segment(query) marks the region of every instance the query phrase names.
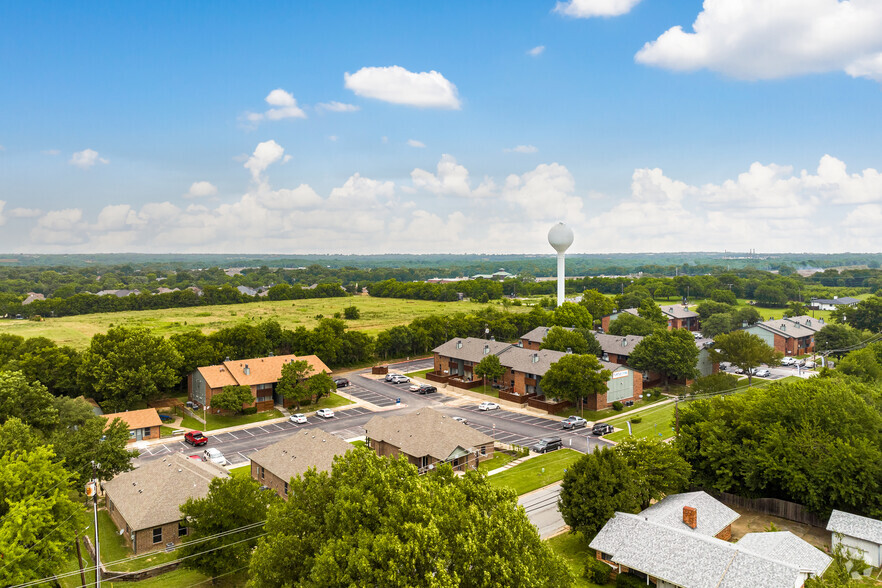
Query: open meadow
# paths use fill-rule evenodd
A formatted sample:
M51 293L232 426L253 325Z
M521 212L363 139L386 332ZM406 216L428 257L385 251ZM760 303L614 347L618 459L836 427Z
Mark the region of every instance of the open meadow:
M484 306L468 302L442 302L354 296L355 297L311 299L292 301L266 301L242 304L92 314L55 318L47 318L42 321L16 320L0 320L0 333L9 333L27 337L44 336L61 345L69 345L78 349L86 348L94 334L104 332L113 326L146 327L154 333L165 337L196 328L208 333L240 323L251 323L269 319L277 320L283 328L315 327L322 317L328 318L350 306L356 306L360 312L360 319L346 321L351 329L373 334L394 326L408 323L414 319L434 314L444 315L474 311ZM512 307L511 312L528 311L530 307Z

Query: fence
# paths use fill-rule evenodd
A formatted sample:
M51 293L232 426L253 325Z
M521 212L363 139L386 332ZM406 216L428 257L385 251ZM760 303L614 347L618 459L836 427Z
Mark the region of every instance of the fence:
M569 401L553 402L545 400L545 397L532 397L528 399L528 406L546 411L550 414L556 414L563 411L572 406L572 405Z
M510 388L502 390L499 391L499 399L520 404L526 404L528 401L528 399L535 396L535 394L525 395L521 395L510 392Z
M730 507L746 509L800 523L822 528L826 527L827 521L822 519L803 505L775 498L761 498L751 499L723 492L706 491L712 496Z

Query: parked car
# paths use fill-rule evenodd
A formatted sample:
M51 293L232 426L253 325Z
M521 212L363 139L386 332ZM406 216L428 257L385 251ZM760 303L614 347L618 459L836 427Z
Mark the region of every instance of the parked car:
M335 377L334 382L337 388L346 387L350 385L350 381L346 378L336 378Z
M392 382L394 377L395 378L400 377L405 377L403 374L390 372L386 374L385 379L386 382Z
M585 427L587 426L587 421L583 418L574 415L567 418L561 421L563 429L575 429Z
M491 402L483 402L479 405L478 409L482 411L486 411L499 409L501 407L497 403Z
M296 424L304 424L308 423L307 418L303 413L297 413L290 416L289 419L290 422Z
M420 384L411 384L413 385L409 386L408 390L412 392L418 392L421 386Z
M463 417L457 416L453 416L452 418L453 420L467 425L468 423L467 419Z
M188 431L184 437L184 441L194 446L201 446L207 444L208 438L199 431Z
M601 436L614 432L614 426L604 423L598 422L593 425L592 430L593 435Z
M202 461L209 461L221 466L229 465L229 462L222 453L222 452L215 448L208 448L203 451L202 457Z
M786 356L781 359L780 364L783 366L790 366L795 365L796 361L793 357Z
M437 392L437 388L435 386L427 385L422 385L417 389L418 394L426 394L433 393Z
M757 370L756 368L754 375L758 377L766 378L771 376L771 373L769 369L763 368L758 368Z
M737 366L733 366L732 370L731 371L736 374L743 374L745 373L743 368Z
M806 360L804 363L804 367L808 369L812 369L816 367L816 365L814 361L810 360Z
M319 409L316 413L316 417L317 416L324 418L330 418L334 417L334 411L328 408L321 408L323 409Z
M399 374L394 374L391 379L388 380L390 383L395 384L409 383L410 379L406 376Z
M531 450L537 453L544 453L562 448L562 440L558 437L541 438L539 442L532 446Z

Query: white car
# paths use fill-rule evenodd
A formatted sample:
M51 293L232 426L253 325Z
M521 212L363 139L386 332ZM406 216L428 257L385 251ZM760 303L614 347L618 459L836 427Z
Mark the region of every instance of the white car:
M290 415L289 420L290 422L296 424L305 424L308 422L306 416L301 413Z
M468 424L468 420L463 417L457 416L453 416L452 419L463 424Z
M758 368L757 370L756 368L754 375L758 377L767 378L771 376L771 371L765 368Z
M788 366L795 365L796 361L794 358L790 357L783 357L781 360L780 364L783 366Z
M319 409L316 413L316 417L317 416L324 418L330 418L334 417L334 413L333 410L326 408L321 408L323 409Z
M491 402L483 402L479 405L478 409L482 411L486 411L499 409L501 407L497 403Z
M202 457L202 461L209 461L221 466L229 464L228 460L225 457L218 449L214 448L208 448L203 451Z
M394 374L388 381L393 384L398 384L407 383L411 381L407 376L399 374Z

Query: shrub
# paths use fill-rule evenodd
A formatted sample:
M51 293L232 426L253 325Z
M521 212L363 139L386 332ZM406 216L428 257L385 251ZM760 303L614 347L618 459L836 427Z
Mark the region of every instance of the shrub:
M342 318L342 314L339 312L335 312L333 316L333 318L337 319L341 319Z
M614 403L613 401L612 408L616 411L622 411L624 407L623 403L619 401L615 401Z
M489 301L489 295L485 292L478 298L478 302L481 303L488 303Z
M345 308L344 309L344 318L348 320L355 320L360 318L360 313L359 309L355 306L350 306Z
M617 576L615 584L617 588L645 588L647 582L638 578L637 577L627 573L622 573Z
M257 407L252 406L254 407L250 407L243 409L242 414L247 415L253 415L257 413Z
M642 417L637 416L630 418L630 422L633 424L637 424L641 422L642 422Z
M588 559L585 565L583 576L590 582L601 585L608 584L610 579L611 567L607 564L597 559Z

